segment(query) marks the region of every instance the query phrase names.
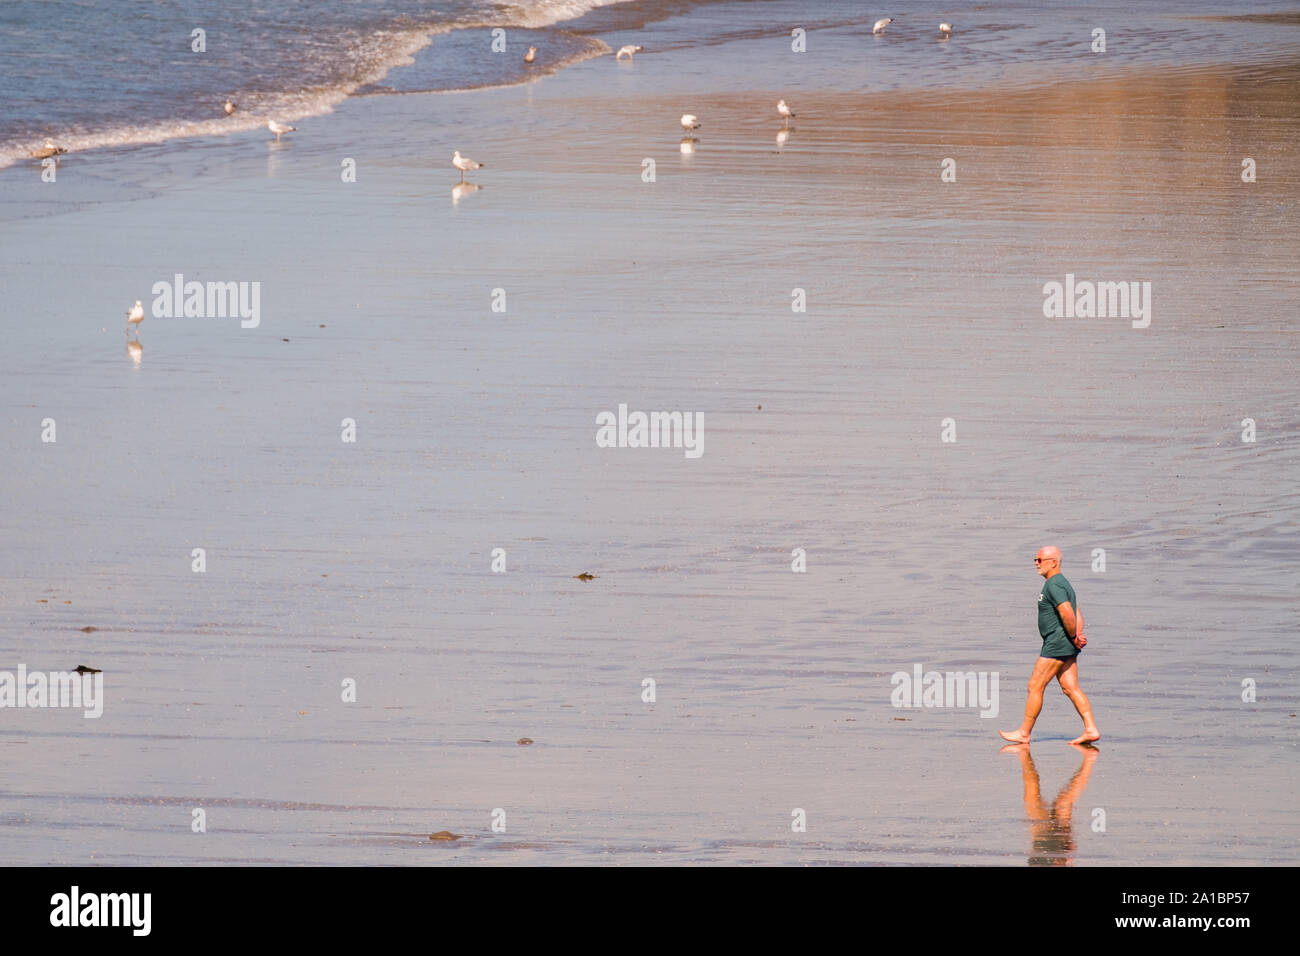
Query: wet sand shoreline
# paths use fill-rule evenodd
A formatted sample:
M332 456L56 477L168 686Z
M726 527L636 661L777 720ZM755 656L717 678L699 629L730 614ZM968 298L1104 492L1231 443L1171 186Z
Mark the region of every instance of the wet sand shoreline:
M4 172L4 273L15 362L0 384L9 502L3 512L0 667L103 667L109 698L98 722L65 712L5 711L0 752L22 770L0 790L8 863L504 864L664 863L1025 864L1035 851L1018 760L998 754L997 726L1014 726L1035 651L1033 550L1057 542L1096 640L1080 666L1106 737L1073 822L1074 865L1294 863L1294 646L1297 463L1294 304L1296 67L1216 71L1061 85L1029 93L855 97L803 90L786 144L762 94L690 98L705 124L692 157L678 151L680 98L593 89L608 61L595 60L528 88L345 105L277 150L255 138L68 157L54 201ZM138 370L117 338L120 309L172 273L263 282L263 323L145 318ZM595 447L595 415L618 406L703 412L705 454ZM1001 712L891 708L889 675L914 666L1001 673ZM1044 319L1043 284L1066 276L1153 282L1153 321ZM1032 753L1049 800L1078 769L1073 710L1050 693ZM451 130L460 151L485 161L480 192L452 201ZM209 834L189 833L192 807L209 807ZM339 182L339 158L357 156L358 182ZM1091 807L1106 807L1111 834L1088 829ZM474 839L432 846L426 835L445 828ZM1258 160L1259 182L1239 181L1242 156ZM56 445L38 441L43 417L59 421ZM940 161L953 152L958 182L940 183ZM358 444L339 442L342 418L358 421ZM790 833L791 809L808 810L808 833ZM1258 703L1240 701L1244 677L1260 680ZM207 572L191 573L191 548L207 548ZM1244 417L1259 421L1257 443L1239 441ZM807 290L808 312L791 313L792 288ZM507 573L491 573L492 548L507 550ZM357 680L357 704L340 701L342 679ZM489 830L496 807L508 810L508 833ZM1088 570L1094 547L1110 557L1104 574ZM940 442L943 418L955 418L957 443ZM802 547L809 572L791 573L791 550ZM657 159L657 182L640 180L644 157Z

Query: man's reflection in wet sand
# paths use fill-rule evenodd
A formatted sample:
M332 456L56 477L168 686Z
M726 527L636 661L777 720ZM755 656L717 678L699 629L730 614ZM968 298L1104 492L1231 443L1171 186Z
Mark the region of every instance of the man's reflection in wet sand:
M1027 744L1010 744L1001 749L1000 753L1015 753L1020 759L1024 791L1024 807L1030 820L1031 854L1027 861L1029 866L1068 866L1072 864L1076 844L1072 837L1072 817L1073 805L1083 793L1099 751L1091 745L1073 745L1075 749L1082 752L1082 763L1057 796L1050 810L1043 803L1039 777Z

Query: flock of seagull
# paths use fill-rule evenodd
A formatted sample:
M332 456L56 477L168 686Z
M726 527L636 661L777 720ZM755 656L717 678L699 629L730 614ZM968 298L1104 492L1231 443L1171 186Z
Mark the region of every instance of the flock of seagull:
M453 154L451 165L461 173L460 185L466 185L465 173L484 168L485 164L464 156L457 149ZM127 313L127 335L134 328L138 341L138 329L145 315L141 300L137 300L134 305ZM52 140L47 139L43 147L30 154L34 158L42 159L66 153L65 149L54 144ZM265 124L278 142L284 134L296 131L295 127L271 119ZM680 126L688 132L701 128L702 124L696 114L686 113L680 117ZM633 59L635 54L643 51L644 46L629 44L621 47L616 54L616 60ZM777 113L787 122L796 116L784 98L776 104ZM873 35L882 35L895 18L890 17L875 21L872 31ZM950 38L953 29L950 23L944 22L939 25L939 38L945 40ZM536 46L530 46L523 58L524 62L531 65L535 62L537 51ZM224 101L223 109L227 116L232 116L239 107L229 98Z
M484 164L460 155L460 149L451 154L451 165L460 170L460 178L461 186L465 184L465 173L484 168ZM702 126L698 116L693 113L681 113L681 126L688 134ZM630 43L623 47L614 56L615 60L631 60L645 48ZM871 34L875 36L883 35L886 27L895 21L893 17L885 17L871 25ZM785 99L776 102L776 112L785 118L785 122L793 121L794 115ZM953 36L953 24L944 22L939 24L939 39L945 40ZM537 59L537 47L529 47L524 56L524 61L527 65ZM683 139L682 144L682 151L688 151L687 143L699 142L696 140Z
M467 157L462 157L458 150L453 153L452 166L461 172L460 184L465 184L465 173L483 168L484 164ZM31 158L43 160L66 153L66 149L57 145L50 139L46 139L43 146L29 154ZM284 134L297 131L295 127L268 118L265 127L275 136L278 144ZM615 56L616 61L633 60L635 54L644 50L642 45L629 44L620 47ZM696 115L688 113L682 115L680 121L682 128L688 132L700 128L702 124ZM883 35L895 18L888 17L875 21L872 30L873 35ZM783 98L777 105L777 111L787 122L795 116ZM948 40L954 29L949 22L939 23L939 39ZM522 60L531 66L536 61L537 47L530 45ZM237 104L227 97L223 105L225 114L232 117L238 109ZM142 315L131 320L137 324L142 319Z
M873 35L882 35L890 23L894 22L894 18L890 17L888 18L883 18L875 22L873 26ZM953 30L952 24L945 22L939 23L939 35L940 39L949 39Z
M458 150L453 153L452 166L461 172L460 184L465 184L465 173L483 168L484 164L467 157L462 157ZM67 152L65 148L58 146L50 139L46 139L44 145L30 154L31 158L44 159L57 156ZM284 134L297 131L295 127L270 119L266 123L267 129L275 136L278 144ZM633 60L635 54L644 50L642 45L629 44L620 47L615 56L616 61ZM684 130L691 131L702 127L697 115L688 113L681 116L680 123ZM895 18L889 17L875 21L872 30L873 35L883 35ZM787 122L796 116L783 98L777 104L777 111ZM939 24L940 39L949 39L953 29L950 23L944 22ZM530 65L536 61L537 47L530 45L522 61ZM227 97L223 105L226 116L233 116L239 106ZM136 315L140 307L139 302L131 311L129 321L137 326L143 318L143 311Z
M453 154L452 166L461 172L460 184L466 184L465 173L484 168L484 164L468 157L463 157L457 149ZM134 328L138 341L138 330L145 314L141 300L137 300L134 305L127 313L127 335ZM48 138L42 147L30 154L32 158L43 159L63 154L67 151ZM275 135L278 143L285 133L297 131L295 127L270 119L266 124L269 131ZM701 128L702 124L696 114L686 113L680 117L680 126L688 132ZM635 54L644 50L643 46L630 44L621 47L616 54L616 60L633 59ZM776 110L787 122L796 116L785 100L781 98L776 105ZM895 18L881 18L873 24L872 35L882 35ZM953 29L950 23L944 22L939 25L940 39L949 39ZM239 107L229 98L224 101L223 109L227 116L232 116ZM526 64L533 64L536 58L537 48L531 45L523 59Z
M453 153L452 166L461 172L461 183L465 184L464 173L482 168L483 164L467 157L462 157L458 150ZM60 147L47 137L43 146L28 154L35 159L45 159L58 156L67 152L66 148ZM278 144L284 134L297 131L295 127L268 118L265 126L275 136ZM616 61L633 60L635 54L644 50L642 45L629 44L620 47L615 56ZM680 123L684 130L690 131L701 127L698 117L690 113L681 115ZM887 17L875 22L872 29L873 35L883 35L895 18ZM783 98L777 105L778 113L788 121L795 116ZM536 61L537 47L530 45L522 60L531 66ZM944 22L939 24L940 39L949 39L953 29L950 23ZM227 97L223 105L225 114L232 117L238 109L237 104ZM137 324L143 318L132 319Z

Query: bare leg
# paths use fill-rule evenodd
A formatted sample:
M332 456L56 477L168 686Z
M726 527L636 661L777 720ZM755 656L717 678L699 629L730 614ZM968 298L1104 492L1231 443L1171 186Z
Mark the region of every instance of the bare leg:
M1084 733L1070 742L1073 744L1083 744L1098 740L1101 736L1092 716L1089 700L1078 685L1077 658L1062 668L1057 678L1063 691L1070 699L1084 723Z
M1000 736L1014 743L1028 743L1034 725L1041 711L1044 691L1047 686L1063 666L1062 662L1049 658L1039 657L1029 679L1024 721L1018 730L1011 732L999 731Z

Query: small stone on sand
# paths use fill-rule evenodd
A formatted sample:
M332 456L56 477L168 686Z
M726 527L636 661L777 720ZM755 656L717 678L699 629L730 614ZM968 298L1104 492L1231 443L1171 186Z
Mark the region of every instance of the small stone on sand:
M526 745L530 745L535 742L531 739L526 737L522 737L517 740L517 744L522 746Z
M461 839L463 835L455 834L446 830L430 834L429 839L435 841L452 841Z
M589 581L595 579L597 576L588 572L584 572L574 577L577 579L585 581Z

